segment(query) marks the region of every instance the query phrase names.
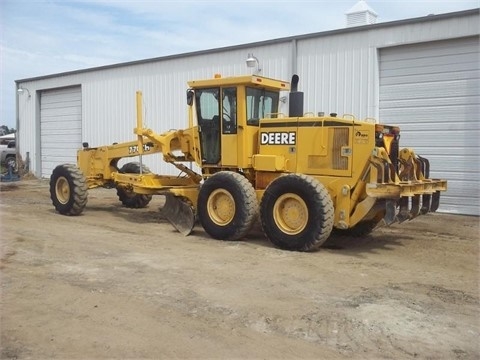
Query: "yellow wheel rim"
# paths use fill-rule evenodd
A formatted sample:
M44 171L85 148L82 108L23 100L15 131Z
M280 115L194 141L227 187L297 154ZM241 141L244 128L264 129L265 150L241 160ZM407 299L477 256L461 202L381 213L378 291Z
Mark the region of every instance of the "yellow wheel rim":
M287 193L278 198L274 205L273 212L274 220L278 228L283 232L289 235L296 235L303 231L307 225L308 221L308 209L304 200L298 195L291 193Z
M215 224L220 226L224 226L228 224L233 220L235 213L235 202L232 196L229 192L224 189L217 189L211 193L208 199L207 204L207 210L210 218Z
M70 187L68 181L65 177L59 177L56 182L56 184L55 188L57 200L62 204L67 204L70 198Z

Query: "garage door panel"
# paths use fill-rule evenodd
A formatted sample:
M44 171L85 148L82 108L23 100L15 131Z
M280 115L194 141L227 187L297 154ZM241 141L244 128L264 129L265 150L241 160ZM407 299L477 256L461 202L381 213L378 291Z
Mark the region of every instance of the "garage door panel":
M42 94L42 108L45 109L53 109L51 108L58 109L64 107L68 107L77 106L81 104L81 98L78 98L78 94L74 93L65 94L61 92L55 92L55 95L50 94L44 95L44 91Z
M452 136L446 139L441 139L437 137L430 137L426 136L423 140L417 140L417 134L412 134L402 133L401 140L404 147L411 147L416 148L420 146L427 147L438 147L438 151L444 156L448 153L448 149L444 149L451 147L461 146L462 142L464 143L470 141L472 141L473 137L470 137L466 139L461 137L456 138ZM441 146L437 145L441 144Z
M438 79L438 75L444 76L446 71L448 71L451 67L445 64L446 65L434 65L426 67L421 67L414 70L406 68L393 69L380 71L381 81L381 85L395 82L395 80L404 80L409 83L411 83L415 76L423 77L427 82L431 78ZM469 73L474 77L476 77L475 65L476 61L466 63L462 63L456 64L457 68L454 74L447 75L447 77L456 79L456 77L463 78L468 78Z
M478 162L479 159L478 156L471 155L457 156L449 156L451 157L429 155L428 158L431 164L435 164L442 167L440 168L434 168L436 172L440 172L445 173L453 172L464 173L465 167L469 167L469 172L465 173L474 175L480 171L480 166ZM417 155L426 156L426 154L422 153L421 150L416 150ZM472 178L472 180L479 181L476 177L469 176L468 178Z
M427 82L406 84L388 85L382 86L382 92L380 95L380 101L391 98L397 94L402 94L402 100L419 99L425 99L443 97L441 98L470 97L474 97L480 95L479 87L473 85L478 85L478 81L467 79L465 80L458 80Z
M471 184L467 187L465 187L465 184L461 184L461 188L462 187L468 188L471 189L475 189L476 184L477 184L475 176L475 173L471 172L470 173L450 171L445 171L441 173L432 170L431 175L434 178L439 178L441 177L448 178L449 183L451 180L454 186L454 181L459 182L470 181ZM458 187L460 187L457 183L453 188ZM449 187L452 187L452 186L449 185Z
M480 130L462 130L458 129L446 130L428 130L424 132L424 136L420 138L418 136L419 129L414 126L402 125L401 128L401 137L402 141L406 141L406 139L411 139L416 141L414 142L420 142L424 143L426 141L431 140L437 143L445 144L445 140L453 139L453 144L466 145L465 143L466 141L468 145L473 143L480 138ZM473 147L473 145L469 145Z
M56 129L56 138L52 139L51 140L47 137L44 138L44 142L49 142L51 141L56 142L60 140L65 136L67 136L71 135L72 129L70 128L66 129ZM80 127L76 130L81 131ZM78 141L78 138L75 134L75 137Z
M82 128L82 124L78 122L77 118L82 114L72 115L67 117L59 116L50 118L42 122L45 131L53 131L60 130L58 131L67 130L78 130Z
M382 122L398 125L401 129L400 147L413 147L417 153L430 159L432 176L444 178L449 181L448 191L442 198L440 210L476 215L480 215L480 203L478 196L480 189L480 149L479 145L480 133L480 90L479 37L465 38L380 49L380 87L379 91L380 117Z
M437 178L441 177L450 180L450 175L454 179L468 179L477 183L477 187L480 191L478 184L478 174L480 169L478 156L472 155L463 155L452 156L448 158L436 156L433 154L428 154L415 146L415 153L420 156L427 158L430 163L430 170L431 176ZM469 171L465 173L465 167L469 167Z
M78 106L73 106L63 107L55 109L56 108L47 109L43 109L43 119L47 119L51 118L55 119L62 116L66 117L67 116L77 115L81 115L81 104L76 105ZM58 104L59 106L62 104Z
M405 74L419 74L423 70L427 73L434 73L443 72L451 68L451 64L454 63L459 67L456 71L467 69L471 69L474 62L477 61L476 55L472 53L465 54L452 54L448 56L443 56L435 58L427 57L422 58L420 57L402 60L403 61L393 61L386 63L384 67L381 68L382 74L395 76L401 72ZM465 66L458 66L461 64Z
M479 215L475 213L477 210L479 205L473 204L469 204L464 201L460 198L457 200L463 205L459 205L455 203L453 203L457 198L446 197L444 196L441 200L442 203L446 203L449 205L444 205L444 212L448 212L448 213L464 215L464 214Z
M81 144L79 144L75 142L64 142L66 143L56 144L47 144L45 145L50 146L48 157L43 160L48 160L52 158L53 157L60 156L64 156L63 153L67 154L70 158L72 160L77 160L75 155L73 158L72 154L77 154L77 150L81 148Z
M424 43L420 45L408 46L401 46L386 48L382 49L382 59L387 62L393 61L397 61L414 57L425 57L429 58L452 54L452 46L454 46L456 52L460 54L470 53L477 54L474 48L472 48L471 43L477 41L474 37L472 38L456 39L448 41L444 41ZM420 53L417 49L421 47L422 51Z
M449 188L447 192L449 196L456 196L471 199L467 202L470 202L470 200L479 199L478 193L474 193L473 190L477 184L474 180L467 180L469 179L462 180L458 180L450 179Z
M66 134L68 135L62 135L62 139L60 140L48 141L44 141L43 144L47 146L51 149L61 149L62 147L63 146L71 144L76 144L71 146L78 148L82 145L81 144L78 140L78 137L70 134Z
M457 117L449 117L448 121L440 122L442 121L434 122L423 122L421 117L416 117L412 122L408 122L402 123L402 126L400 128L402 134L408 131L412 131L416 132L420 131L424 131L428 133L428 136L435 136L435 131L441 131L443 135L445 131L478 131L480 128L480 122L471 121L459 122ZM389 120L385 122L390 124ZM396 125L395 123L390 125Z
M447 118L450 121L458 121L461 119L464 121L473 121L471 118L478 119L478 109L480 105L471 103L474 101L469 101L469 98L439 98L435 99L423 99L418 101L414 99L404 100L397 100L385 101L381 103L382 111L381 121L386 123L386 119L397 119L408 122L418 122L423 115L425 121L429 121L434 122L438 119L443 119ZM473 100L475 98L469 97Z
M430 159L434 158L442 149L441 143L440 145L439 143L437 147L431 147L415 146L415 152L419 155L424 156ZM449 153L453 156L469 156L473 154L475 154L476 149L464 148L449 148ZM444 156L442 156L443 160Z
M76 163L77 150L81 147L82 132L81 89L80 85L75 87L58 89L43 91L40 97L40 118L41 140L41 165L42 177L49 177L54 168L58 165L64 163Z
M479 124L478 117L480 113L480 105L477 104L467 104L467 101L455 101L455 105L449 104L441 106L428 106L424 105L421 107L398 107L392 106L395 102L393 101L389 103L390 107L383 109L384 116L389 116L386 118L382 118L380 122L387 123L391 123L388 119L401 119L402 124L414 124L420 127L416 129L426 129L421 127L425 125L430 127L430 124L440 124L445 123L457 126L461 123L470 124L469 127L477 129ZM473 103L475 98L471 97L472 103Z
M46 161L42 162L42 166L43 164L46 168L50 168L53 169L59 164L76 164L76 160L72 162L70 157L66 156L67 157L63 157L59 156L60 157L55 157L50 161ZM50 178L51 174L51 172L42 176L45 178Z
M417 74L413 74L405 72L405 74L389 74L385 72L382 81L381 85L384 86L391 85L408 84L412 84L420 82L435 82L439 81L439 77L438 73L431 73L430 71L426 73L419 70ZM461 80L469 80L476 81L480 79L480 70L471 70L471 68L474 64L464 64L466 68L463 70L458 70L454 72L442 73L441 79L446 81Z
M45 111L43 118L46 121L51 120L56 121L59 117L63 117L67 119L70 117L73 119L79 118L77 117L82 114L80 109L79 111L79 107L75 108L71 107L73 108L65 108L59 109L56 111Z

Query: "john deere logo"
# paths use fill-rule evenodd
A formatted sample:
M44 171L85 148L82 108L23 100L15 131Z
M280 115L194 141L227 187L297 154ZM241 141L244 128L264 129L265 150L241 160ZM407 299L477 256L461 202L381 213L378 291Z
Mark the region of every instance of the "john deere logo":
M367 131L358 131L355 133L355 137L360 138L368 138L368 136L369 136Z
M368 144L369 142L369 132L367 131L357 130L355 133L354 142L357 144Z
M296 133L294 132L264 132L262 133L261 134L261 145L295 145L296 143Z

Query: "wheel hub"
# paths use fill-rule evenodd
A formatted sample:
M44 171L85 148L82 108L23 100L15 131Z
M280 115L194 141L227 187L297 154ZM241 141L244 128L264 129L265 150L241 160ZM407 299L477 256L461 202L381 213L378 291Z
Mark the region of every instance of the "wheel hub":
M215 224L220 226L224 226L228 224L233 220L235 213L235 202L232 196L229 192L224 189L218 189L213 191L208 199L207 208L210 218Z
M285 233L290 235L294 235L298 234L305 229L308 221L308 209L304 200L299 196L292 193L288 193L279 197L274 206L273 210L274 220L277 226Z
M68 181L65 177L59 177L56 182L55 188L56 194L56 196L58 200L61 204L65 204L69 201L70 197L70 187Z

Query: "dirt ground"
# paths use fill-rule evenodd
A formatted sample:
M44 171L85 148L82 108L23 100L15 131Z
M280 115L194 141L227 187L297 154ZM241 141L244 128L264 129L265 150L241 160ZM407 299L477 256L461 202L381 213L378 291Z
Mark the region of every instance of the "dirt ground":
M163 203L162 197L155 197L147 209L133 210L121 207L114 190L91 190L86 211L79 217L69 217L56 214L50 201L47 181L31 180L0 185L1 235L1 357L5 359L216 359L340 359L344 358L365 359L478 359L480 355L479 268L479 218L438 214L420 217L411 222L378 229L371 235L360 240L344 237L331 238L322 249L313 253L288 252L274 248L257 228L245 241L226 242L209 239L198 224L193 235L186 237L179 234L160 216L159 209Z

